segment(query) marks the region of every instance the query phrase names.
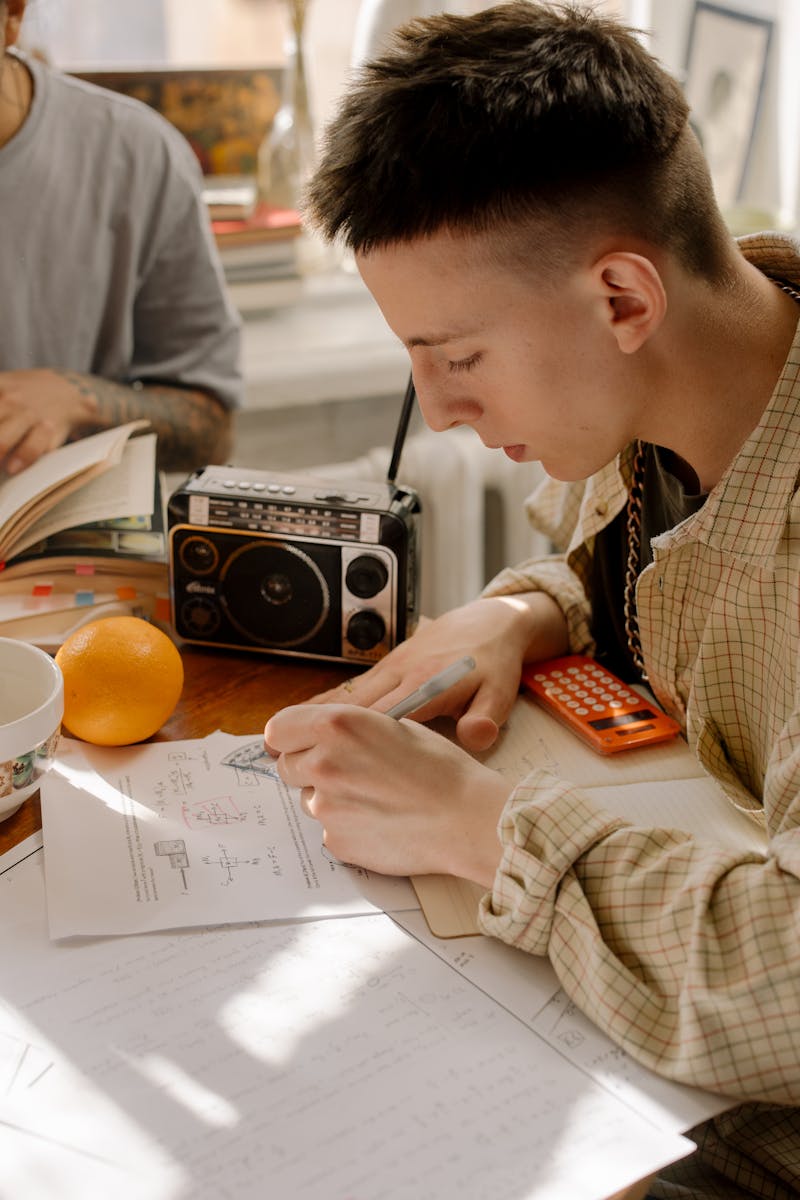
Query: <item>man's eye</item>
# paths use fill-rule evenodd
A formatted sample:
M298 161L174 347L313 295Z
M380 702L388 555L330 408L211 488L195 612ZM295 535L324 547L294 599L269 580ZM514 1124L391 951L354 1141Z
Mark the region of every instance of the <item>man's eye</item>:
M460 360L450 361L448 365L450 372L454 372L468 371L477 365L481 358L481 353L476 353L466 358Z

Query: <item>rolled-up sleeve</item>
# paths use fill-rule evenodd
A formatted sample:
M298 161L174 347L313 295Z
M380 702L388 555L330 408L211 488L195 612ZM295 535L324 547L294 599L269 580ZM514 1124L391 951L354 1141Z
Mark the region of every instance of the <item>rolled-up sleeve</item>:
M800 830L776 835L767 854L735 852L672 829L633 827L593 803L588 793L541 770L524 779L509 799L498 826L503 855L492 890L481 901L479 919L484 932L529 952L549 957L569 997L633 1057L664 1076L734 1097L796 1104L800 1099L800 1046L796 1034L800 977Z

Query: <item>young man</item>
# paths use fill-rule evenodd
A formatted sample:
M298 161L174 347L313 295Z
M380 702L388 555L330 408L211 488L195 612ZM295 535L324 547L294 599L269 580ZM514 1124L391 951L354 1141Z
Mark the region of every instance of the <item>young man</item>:
M479 916L485 933L551 959L570 997L633 1056L666 1076L728 1095L740 1105L696 1133L699 1152L656 1185L657 1196L788 1197L800 1192L800 828L800 714L797 661L800 638L800 334L800 256L793 242L767 234L736 243L723 224L681 90L626 29L599 16L517 1L466 18L442 17L411 23L358 78L329 130L325 156L309 190L309 214L328 236L343 238L389 324L408 349L423 413L434 430L466 423L516 461L541 460L550 477L531 510L566 553L506 571L474 602L426 625L374 668L314 705L286 709L270 721L265 734L285 781L299 787L335 855L385 873L451 872L486 886ZM691 748L737 804L762 812L771 841L768 856L740 855L668 830L631 828L569 784L537 771L515 787L419 723L388 721L381 711L462 653L475 657L477 670L417 716L451 715L466 749L486 749L515 702L522 662L566 652L593 652L629 678L646 677L661 705L682 721Z
M3 235L0 241L0 472L15 473L61 443L140 417L147 417L158 436L159 465L168 470L190 469L210 461L225 461L229 448L232 410L240 400L239 320L226 297L200 189L200 169L184 138L146 106L55 72L14 50L27 0L0 0L0 207Z

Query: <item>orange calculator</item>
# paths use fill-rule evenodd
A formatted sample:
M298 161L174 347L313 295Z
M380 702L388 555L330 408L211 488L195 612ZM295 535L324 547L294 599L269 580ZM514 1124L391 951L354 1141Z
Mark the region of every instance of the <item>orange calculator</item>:
M522 683L542 704L546 710L565 724L600 754L610 754L672 739L680 733L679 724L647 701L637 692L589 657L574 655L524 665L522 673Z

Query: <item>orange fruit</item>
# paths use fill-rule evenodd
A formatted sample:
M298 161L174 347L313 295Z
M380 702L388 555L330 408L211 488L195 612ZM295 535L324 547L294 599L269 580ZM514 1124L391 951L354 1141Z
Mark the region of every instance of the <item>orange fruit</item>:
M97 745L120 746L142 741L157 731L174 711L182 691L184 678L183 665L179 652L168 636L157 627L140 618L130 616L112 616L93 621L75 631L62 644L54 657L64 676L64 728L78 738Z

